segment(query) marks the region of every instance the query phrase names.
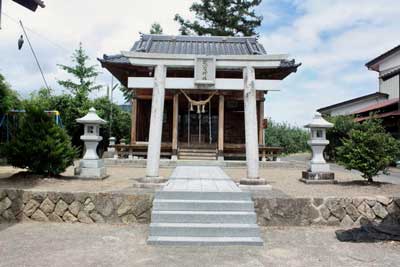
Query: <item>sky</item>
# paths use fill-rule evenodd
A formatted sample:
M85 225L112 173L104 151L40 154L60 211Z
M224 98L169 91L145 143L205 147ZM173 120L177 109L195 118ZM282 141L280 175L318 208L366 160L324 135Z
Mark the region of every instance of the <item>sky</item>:
M257 30L260 36L259 40L270 54L285 53L303 64L298 70L280 83L279 92L269 92L266 97L265 109L266 115L276 121L302 126L311 120L315 111L319 108L356 97L378 91L377 73L366 69L365 63L399 44L400 14L400 4L398 0L282 0L278 1L264 0L260 6L256 8L256 13L263 16L263 23ZM43 87L43 81L26 41L22 50L17 50L17 41L22 32L18 20L22 20L49 84L57 94L63 92L57 81L68 77L56 64L71 64L71 54L81 41L91 60L91 64L99 64L95 59L105 54L113 54L128 50L139 37L139 32L148 32L151 24L156 21L161 24L165 34L178 34L179 25L172 19L177 12L186 18L194 18L188 10L193 0L148 0L144 1L128 0L84 0L55 1L45 0L46 8L40 8L34 13L9 0L3 0L2 30L0 28L0 70L14 90L18 91L21 97L29 97L30 93ZM92 97L106 96L105 87L111 83L111 75L99 66L100 75L97 80L98 84L104 85L104 89L94 93ZM116 92L114 98L115 103L124 103L121 92Z

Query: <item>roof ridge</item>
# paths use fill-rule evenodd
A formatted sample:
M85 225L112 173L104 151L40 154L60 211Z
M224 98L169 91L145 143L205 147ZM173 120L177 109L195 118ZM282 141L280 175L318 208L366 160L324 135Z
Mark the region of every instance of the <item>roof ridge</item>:
M175 35L153 34L143 34L142 32L140 39L145 41L146 40L150 38L154 40L175 40L184 41L189 40L187 41L193 40L197 40L202 39L210 41L216 41L229 40L238 41L242 40L244 42L247 40L253 40L257 42L259 37L255 36L215 36L193 35Z

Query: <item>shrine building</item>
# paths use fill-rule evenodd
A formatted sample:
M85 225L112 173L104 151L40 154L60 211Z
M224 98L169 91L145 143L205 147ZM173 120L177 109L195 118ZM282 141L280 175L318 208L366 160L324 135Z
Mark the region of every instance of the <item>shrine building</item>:
M124 51L117 55L105 55L99 60L104 68L111 72L124 86L132 90L132 115L131 138L129 146L131 152L147 158L147 175L151 177L158 176L159 160L161 156L173 159L200 158L216 159L220 160L246 158L249 169L253 168L255 172L247 174L250 178L258 175L258 161L266 149L263 136L265 95L270 91L276 90L278 83L301 66L284 54L269 54L255 37L224 37L151 35L143 34L130 51Z

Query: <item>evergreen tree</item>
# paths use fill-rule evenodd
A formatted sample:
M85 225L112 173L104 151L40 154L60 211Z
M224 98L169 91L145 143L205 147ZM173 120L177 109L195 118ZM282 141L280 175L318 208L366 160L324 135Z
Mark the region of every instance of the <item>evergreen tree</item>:
M176 14L174 20L180 24L180 31L182 35L196 34L199 35L230 36L252 36L258 33L254 30L260 26L263 18L255 14L254 7L258 6L261 2L261 0L202 0L201 2L192 4L190 11L195 13L196 19L192 22L183 18L178 14Z
M37 174L42 174L48 176L55 176L65 171L67 167L73 164L74 157L77 155L77 150L71 146L71 141L65 130L56 125L52 117L45 113L42 106L32 105L27 105L25 114L22 120L18 131L12 140L6 146L6 154L7 160L12 166L27 169L31 172Z
M152 24L150 30L150 34L163 34L163 30L160 24L156 22Z
M57 65L63 70L72 75L77 81L77 82L70 79L64 80L59 80L58 83L62 86L69 90L73 95L75 97L83 101L87 99L89 93L93 91L101 88L101 86L95 84L95 80L99 73L96 68L96 65L88 66L89 57L87 55L85 51L82 47L82 43L80 43L79 48L75 50L72 56L72 62L76 64L72 66L63 65L61 64Z

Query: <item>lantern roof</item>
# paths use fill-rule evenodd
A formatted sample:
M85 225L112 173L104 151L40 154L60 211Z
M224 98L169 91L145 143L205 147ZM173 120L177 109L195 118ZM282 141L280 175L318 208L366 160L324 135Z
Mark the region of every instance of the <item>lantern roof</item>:
M85 124L106 124L106 121L99 117L96 112L95 108L91 107L93 108L90 108L88 113L83 117L76 120L78 123Z
M308 128L332 128L333 126L333 124L325 120L319 112L316 112L312 121L308 124L303 127Z

